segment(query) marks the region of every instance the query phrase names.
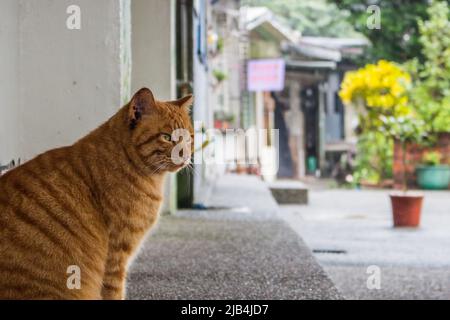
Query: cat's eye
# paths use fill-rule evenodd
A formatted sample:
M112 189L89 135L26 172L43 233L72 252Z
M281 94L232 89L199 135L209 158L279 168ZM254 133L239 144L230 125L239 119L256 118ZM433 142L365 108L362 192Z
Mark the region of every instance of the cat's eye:
M164 140L170 142L171 140L171 135L163 133L162 135L161 133L161 135L163 139Z

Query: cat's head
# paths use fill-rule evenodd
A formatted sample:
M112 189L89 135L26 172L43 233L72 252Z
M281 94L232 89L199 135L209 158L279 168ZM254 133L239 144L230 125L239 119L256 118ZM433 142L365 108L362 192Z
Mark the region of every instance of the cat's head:
M190 116L190 108L193 102L193 96L189 95L178 100L162 102L155 99L152 92L147 88L141 88L133 97L127 107L128 111L127 118L127 127L130 133L131 142L137 154L141 159L143 163L155 173L167 171L174 172L181 169L189 164L193 150L194 142L194 133Z

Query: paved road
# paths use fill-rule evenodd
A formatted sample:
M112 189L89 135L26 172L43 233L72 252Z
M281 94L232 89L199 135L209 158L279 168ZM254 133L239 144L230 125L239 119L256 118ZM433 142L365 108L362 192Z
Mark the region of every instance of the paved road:
M320 190L310 191L310 204L306 206L282 206L281 215L301 236L311 249L320 251L314 255L346 298L355 299L450 299L450 192L427 192L424 205L422 223L420 229L392 229L389 199L386 191ZM381 273L380 289L367 289L367 281L369 276L367 268L372 265L379 266ZM322 253L327 250L344 251L344 253Z
M340 299L341 295L300 238L278 215L278 208L265 184L256 178L247 176L226 176L221 179L211 197L209 205L214 206L216 210L194 211L182 211L173 216L162 216L158 229L147 240L130 271L127 288L129 299Z

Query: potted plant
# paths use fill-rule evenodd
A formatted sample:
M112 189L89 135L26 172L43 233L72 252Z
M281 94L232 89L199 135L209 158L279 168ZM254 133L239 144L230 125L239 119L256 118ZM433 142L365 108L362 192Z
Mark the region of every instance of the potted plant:
M424 138L423 123L421 120L411 117L400 117L398 118L392 117L382 119L389 129L387 133L390 135L400 143L402 148L402 166L403 170L402 183L402 190L390 193L390 196L392 208L394 227L415 227L419 226L420 222L421 213L424 194L420 192L414 192L408 191L407 150L407 144L413 142L419 142Z
M214 127L217 129L225 130L231 128L232 124L234 123L235 117L233 113L229 112L220 111L216 111L214 114Z
M417 182L419 186L423 189L433 189L438 190L447 189L449 185L450 181L450 165L441 164L442 158L442 154L436 150L432 152L426 152L423 156L422 160L422 164L416 168Z
M386 181L392 179L393 139L391 135L385 133L389 130L380 118L406 116L412 111L408 95L412 77L402 67L392 62L381 60L374 64L368 64L362 68L355 71L350 71L346 73L341 85L339 95L346 107L351 107L358 114L358 126L354 129L358 137L354 176L356 183L365 185L378 186Z
M213 75L217 81L219 83L223 82L227 77L227 75L221 70L216 69L214 70L213 71Z

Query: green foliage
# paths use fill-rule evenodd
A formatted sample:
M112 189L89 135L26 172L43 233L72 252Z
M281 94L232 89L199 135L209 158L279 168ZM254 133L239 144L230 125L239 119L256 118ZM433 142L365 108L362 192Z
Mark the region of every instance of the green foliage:
M406 64L412 74L414 79L411 97L415 111L426 123L426 130L432 135L441 132L450 132L450 32L449 9L447 3L443 1L434 1L427 11L430 18L428 21L419 20L420 39L419 40L423 48L422 51L425 61L421 65L416 58Z
M423 164L431 166L436 166L440 164L441 164L442 158L443 158L441 153L439 152L428 152L424 154L422 160Z
M398 117L392 116L389 117L381 116L381 120L383 121L383 126L380 127L381 132L403 143L410 142L421 142L424 138L426 134L425 128L425 124L422 120L411 115L406 116L402 116Z
M421 142L424 138L424 122L412 116L386 116L382 115L378 117L383 123L375 130L367 130L362 132L358 138L358 150L356 161L355 181L359 182L363 180L374 183L378 183L383 180L392 178L393 146L394 139L400 141L404 150L407 142ZM403 160L405 166L406 157Z
M424 130L424 124L422 120L410 115L409 116L395 117L394 116L388 117L382 117L384 125L381 129L385 129L386 135L391 137L397 140L401 143L402 151L402 160L403 168L406 168L407 164L406 149L407 143L412 142L421 142L424 138L425 131ZM404 192L407 190L407 170L403 170L403 177L402 182Z
M330 2L334 2L340 9L349 11L350 15L346 19L354 26L355 30L362 33L371 41L372 45L367 51L362 63L373 62L382 59L393 61L401 63L413 58L418 57L421 62L423 58L419 41L419 30L417 19L426 19L428 15L426 11L429 1L425 0L330 0ZM373 14L366 9L371 5L377 5L381 10L381 29L369 29L367 26L367 19Z
M235 116L234 114L230 112L221 111L217 111L215 112L214 113L214 119L216 120L223 121L227 121L231 123L233 123L235 120Z
M224 38L220 36L219 37L217 41L217 52L219 53L223 53L224 45Z
M220 70L216 69L214 70L213 71L213 75L216 79L218 83L220 83L224 81L227 77L226 73Z
M422 143L432 144L439 132L450 132L450 34L449 9L446 1L432 1L426 11L427 21L418 18L417 24L418 30L417 40L422 59L416 58L407 61L404 66L412 76L412 82L408 90L408 100L405 105L412 111L401 114L397 112L388 113L380 112L381 108L374 108L373 112L360 113L361 130L358 144L357 171L356 178L364 179L375 182L387 177L393 163L386 158L392 157L391 152L383 148L383 142L391 146L394 139L400 141L404 151L408 142L412 141ZM394 45L395 40L386 40L389 46ZM404 189L406 190L406 171L403 178ZM371 79L370 85L375 80L375 76L365 77ZM351 88L355 85L353 81L347 86ZM406 156L402 160L406 165ZM377 120L367 122L366 119ZM381 14L387 14L383 9ZM399 107L397 103L394 112ZM387 30L383 30L384 22L382 28L384 34ZM353 1L342 1L349 3ZM389 34L385 37L393 36Z
M362 181L366 181L372 183L378 183L383 180L392 178L393 145L393 139L380 131L368 131L363 133L358 137L357 154L355 166L354 179L356 183L360 183Z
M358 151L356 159L356 167L355 180L358 184L362 180L378 184L381 180L392 178L393 139L414 139L412 130L417 128L408 122L406 117L412 113L408 103L407 91L410 83L410 76L402 68L391 62L382 60L375 64L369 64L359 70L347 72L341 85L340 96L345 103L351 103L358 108L359 128Z
M270 0L242 0L241 5L258 6L264 6L268 8L278 16L284 19L287 25L289 25L292 29L300 31L303 35L310 36L351 37L360 36L362 35L355 31L352 24L347 21L349 17L349 11L341 10L335 5L325 0Z

